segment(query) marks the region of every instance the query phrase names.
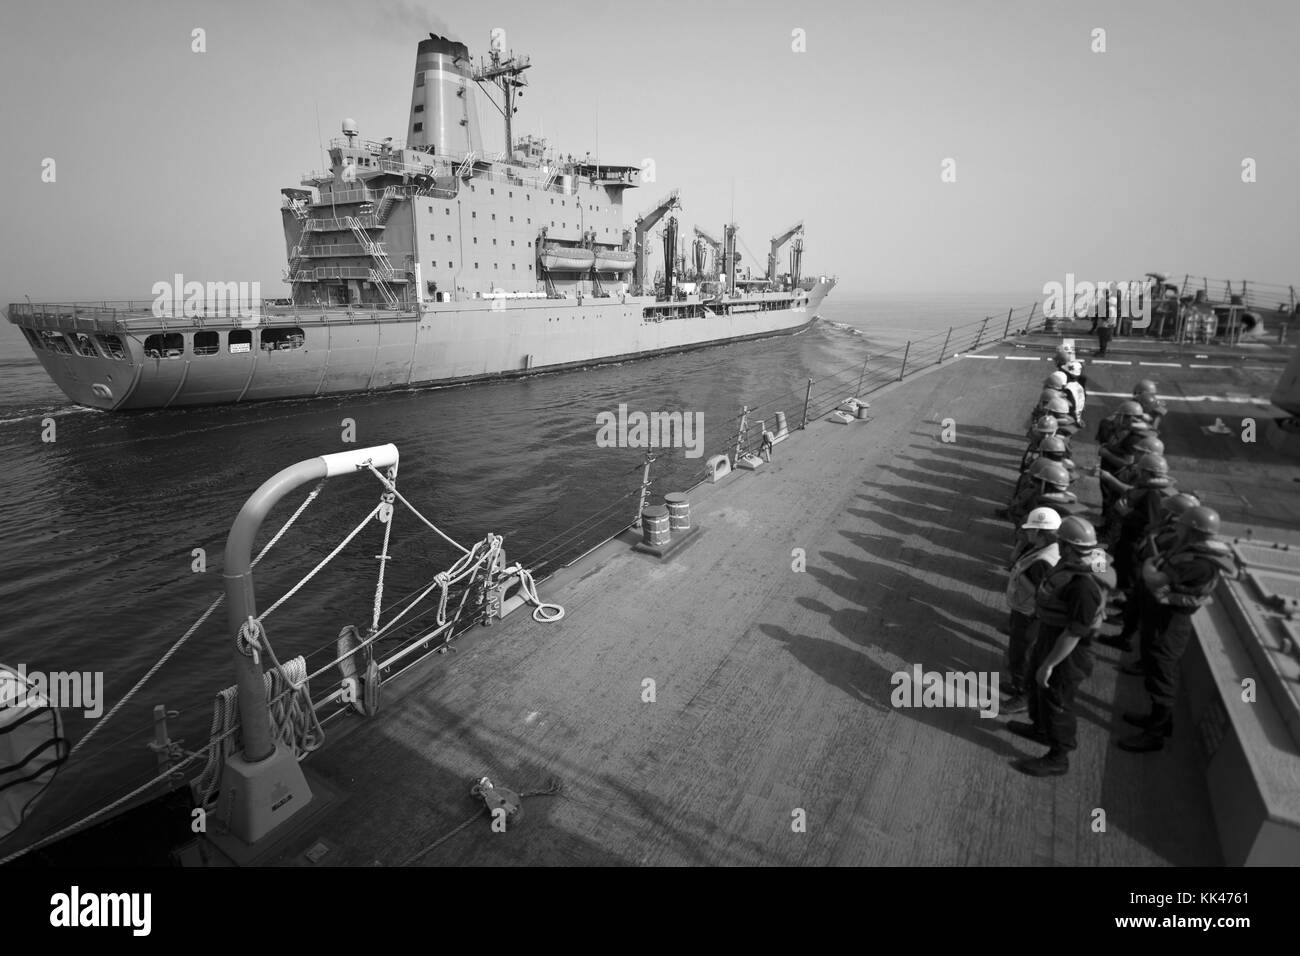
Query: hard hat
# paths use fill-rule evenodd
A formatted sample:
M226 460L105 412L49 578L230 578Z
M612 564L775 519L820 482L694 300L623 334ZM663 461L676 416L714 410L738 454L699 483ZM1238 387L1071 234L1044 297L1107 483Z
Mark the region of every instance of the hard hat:
M1044 474L1044 469L1053 462L1049 459L1038 457L1030 465L1028 471L1031 478L1036 479L1041 479Z
M1200 505L1199 499L1189 493L1178 493L1163 499L1161 503L1162 515L1176 517L1180 516L1189 510Z
M1096 547L1098 542L1095 529L1091 523L1079 516L1069 516L1062 521L1058 533L1058 540L1064 543L1078 547Z
M1073 360L1073 352L1062 345L1056 347L1054 355L1055 362L1059 367Z
M1134 386L1133 395L1138 396L1144 394L1150 394L1154 396L1157 391L1156 383L1149 379L1143 379Z
M1049 459L1040 458L1035 464L1043 463L1034 477L1059 491L1063 491L1068 488L1070 481L1069 473L1063 465Z
M1075 360L1068 363L1064 366L1064 371L1070 376L1077 377L1081 375L1083 370L1083 363L1077 360Z
M1167 462L1162 455L1147 453L1136 460L1137 471L1156 475L1160 477L1167 477L1169 471Z
M1058 390L1063 389L1068 380L1066 373L1059 370L1051 373L1044 381L1044 388Z
M1058 393L1053 392L1053 397L1045 403L1045 410L1053 414L1062 415L1068 415L1070 411L1070 407L1068 401Z
M1058 430L1058 423L1056 419L1049 415L1044 415L1036 419L1034 426L1034 431L1041 435L1054 435Z
M1056 434L1043 437L1038 444L1038 451L1043 454L1059 454L1064 455L1067 451L1068 447L1065 439Z
M1163 404L1154 393L1144 392L1138 395L1138 400L1145 412L1148 412L1163 408Z
M1127 428L1128 432L1145 436L1149 433L1153 431L1151 424L1144 418L1136 418L1127 424Z
M1142 406L1136 400L1127 400L1120 403L1118 413L1123 416L1139 416L1143 414Z
M1163 455L1165 448L1164 443L1154 434L1147 434L1136 443L1134 447L1135 452L1142 453L1149 453L1157 455Z
M1060 397L1060 392L1052 388L1044 388L1040 393L1038 402L1040 406L1046 406L1052 399Z
M1051 508L1041 507L1032 510L1028 515L1025 522L1020 526L1024 529L1056 530L1060 527L1062 522L1058 513Z
M1214 509L1199 505L1189 509L1182 514L1178 520L1179 527L1207 535L1218 534L1220 527L1220 517Z

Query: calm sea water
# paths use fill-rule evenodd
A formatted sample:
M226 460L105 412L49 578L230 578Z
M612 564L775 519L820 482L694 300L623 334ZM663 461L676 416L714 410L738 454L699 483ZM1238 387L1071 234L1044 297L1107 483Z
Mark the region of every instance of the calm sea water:
M805 381L860 361L863 354L1033 301L1033 294L848 298L834 292L821 311L823 320L802 334L613 366L490 384L355 397L118 416L73 407L50 381L15 328L0 321L0 603L5 619L0 661L42 671L103 671L107 711L191 624L221 590L220 565L225 536L242 502L265 478L295 461L348 448L394 442L402 453L399 489L429 517L466 546L490 532L504 535L507 554L543 574L593 545L632 519L643 451L596 447L596 414L625 404L631 409L703 412L706 456L731 445L741 406L782 397L792 420L801 408ZM144 748L154 703L180 711L172 729L193 749L205 742L213 693L232 682L222 608L64 771L21 836L32 839L47 824L141 783L154 772L154 756ZM379 538L374 526L267 623L281 660L303 652L311 663L329 661L341 625L369 623ZM327 553L377 503L380 487L372 478L335 479L257 570L260 607L266 607ZM387 596L404 595L450 563L450 549L400 509L394 530ZM655 462L658 494L690 485L703 466L677 450ZM91 722L74 711L65 715L73 740L86 733ZM286 502L265 523L263 542L293 509ZM345 417L356 422L356 446L341 443ZM192 571L194 548L207 551L207 573ZM55 420L56 441L42 442L43 421Z

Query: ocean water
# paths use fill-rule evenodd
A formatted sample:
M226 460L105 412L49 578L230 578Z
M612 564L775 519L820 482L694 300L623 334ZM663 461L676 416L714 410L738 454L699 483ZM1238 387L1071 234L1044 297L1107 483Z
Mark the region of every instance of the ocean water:
M295 461L349 448L393 442L402 452L398 488L429 518L466 547L490 532L504 535L506 554L543 575L629 523L635 510L643 450L596 446L596 414L626 404L629 410L699 412L704 420L704 456L731 448L745 403L799 417L806 380L858 365L866 354L1034 302L1034 294L847 297L835 290L822 308L822 320L801 334L579 371L487 384L347 397L119 416L73 407L48 378L16 328L0 321L0 604L5 619L0 662L39 671L103 672L107 711L220 593L224 538L242 502L264 479ZM233 681L223 607L62 773L27 826L0 847L0 855L56 823L150 778L155 759L145 747L155 703L180 712L170 728L191 750L205 743L213 694ZM309 665L330 660L340 626L369 624L379 536L374 525L267 623L280 659L307 653ZM265 608L330 551L377 502L381 487L371 477L334 479L256 571L259 606ZM386 594L394 598L421 586L453 559L449 548L399 507L394 527ZM657 495L687 487L702 473L703 458L690 459L679 449L661 454L652 471ZM288 516L307 489L272 512L258 547ZM87 733L91 722L76 711L64 713L73 740ZM342 443L344 418L355 421L356 445ZM194 572L194 549L205 550L206 572ZM55 441L42 441L48 419L54 421Z

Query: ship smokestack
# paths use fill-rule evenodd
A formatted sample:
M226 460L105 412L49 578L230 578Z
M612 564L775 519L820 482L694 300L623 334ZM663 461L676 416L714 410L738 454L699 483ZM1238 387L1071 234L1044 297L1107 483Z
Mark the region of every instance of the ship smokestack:
M482 153L481 135L478 128L475 92L476 84L471 80L472 68L467 47L463 44L431 33L429 38L418 44L407 143L412 148L432 147L436 154Z

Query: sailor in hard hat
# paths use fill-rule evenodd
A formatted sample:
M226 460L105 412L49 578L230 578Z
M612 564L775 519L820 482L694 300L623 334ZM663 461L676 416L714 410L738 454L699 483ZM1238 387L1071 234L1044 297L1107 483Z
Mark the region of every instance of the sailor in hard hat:
M1162 499L1159 523L1156 528L1142 538L1135 553L1135 564L1140 567L1149 559L1157 557L1171 548L1179 532L1177 522L1183 513L1201 504L1196 496L1186 493L1177 493ZM1141 620L1144 615L1151 617L1155 612L1149 606L1150 596L1141 574L1135 576L1127 601L1122 605L1122 625L1119 633L1099 638L1100 643L1128 652L1140 633ZM1138 676L1144 676L1144 671L1139 661L1121 666L1122 672ZM1142 659L1147 654L1144 649Z
M1198 608L1208 604L1221 578L1237 576L1237 566L1229 546L1218 538L1220 519L1217 512L1208 507L1198 506L1186 510L1178 519L1178 534L1169 548L1144 563L1142 571L1145 585L1151 595L1154 613L1142 618L1143 642L1146 648L1145 687L1151 699L1150 714L1125 713L1124 720L1141 728L1140 732L1117 742L1121 748L1134 752L1148 752L1163 749L1165 738L1172 734L1179 665L1192 634L1191 618Z
M1086 404L1086 379L1083 373L1083 362L1074 360L1065 365L1061 370L1066 374L1067 379L1065 389L1073 399L1073 410L1082 428L1083 425L1083 414Z
M1112 551L1121 588L1126 591L1131 587L1135 566L1135 552L1144 537L1149 534L1158 526L1163 507L1163 500L1176 492L1166 459L1159 454L1144 454L1135 463L1137 475L1134 486L1116 501L1114 508L1118 521L1118 534Z
M1040 457L1026 473L1030 480L1025 492L1008 506L1008 514L1016 527L1012 550L1017 551L1023 547L1026 539L1022 526L1030 513L1037 508L1048 508L1056 512L1063 518L1082 513L1085 509L1075 493L1070 490L1071 477L1068 471L1061 463Z
M1104 621L1107 596L1116 584L1107 553L1099 548L1094 527L1082 517L1072 516L1062 521L1057 533L1060 555L1057 565L1042 581L1035 596L1037 632L1030 663L1034 676L1028 699L1030 722L1012 721L1007 726L1009 731L1050 748L1043 756L1018 760L1013 766L1031 776L1065 775L1069 767L1068 753L1077 748L1077 718L1075 712L1075 696L1081 682L1092 672L1091 643Z
M1099 424L1096 437L1099 445L1108 443L1113 440L1118 433L1127 428L1132 422L1140 419L1149 423L1140 403L1135 400L1125 400L1117 407L1116 411L1105 417Z
M1026 533L1026 545L1012 560L1006 590L1007 601L1010 609L1009 640L1006 658L1007 688L1010 700L1001 707L1004 713L1019 713L1027 708L1026 696L1033 676L1028 669L1037 588L1059 559L1059 550L1054 535L1062 523L1057 511L1044 507L1031 510L1022 527Z
M1071 455L1069 438L1060 434L1056 418L1050 414L1042 413L1034 420L1028 433L1029 441L1020 463L1020 471L1024 472L1038 455L1039 444L1047 437L1055 436L1063 438L1066 444L1067 456Z
M1167 406L1157 395L1155 382L1147 378L1138 382L1135 386L1133 395L1135 400L1140 404L1152 427L1158 430L1167 412Z

